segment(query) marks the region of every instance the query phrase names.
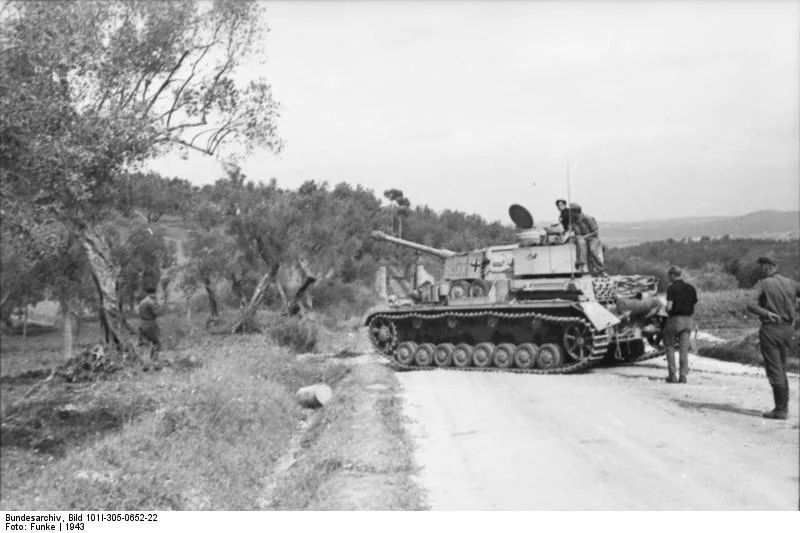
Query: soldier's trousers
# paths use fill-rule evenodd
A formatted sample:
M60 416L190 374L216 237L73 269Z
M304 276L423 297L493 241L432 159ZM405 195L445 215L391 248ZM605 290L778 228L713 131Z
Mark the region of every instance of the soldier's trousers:
M149 347L151 358L156 358L161 350L160 335L160 329L155 321L147 320L141 320L139 328L139 346L145 345Z
M667 319L663 333L669 376L676 376L675 353L676 343L679 354L679 368L680 376L686 376L689 370L688 359L691 332L694 328L692 317L686 316L672 316Z
M602 244L598 238L594 237L587 238L580 236L576 236L576 265L586 265L590 272L600 272L604 271L604 258ZM587 258L589 262L587 265Z
M789 387L786 369L787 356L795 349L792 337L793 329L791 324L762 324L759 333L760 350L764 361L765 371L770 384L776 393L776 407L785 410L788 404L788 395Z

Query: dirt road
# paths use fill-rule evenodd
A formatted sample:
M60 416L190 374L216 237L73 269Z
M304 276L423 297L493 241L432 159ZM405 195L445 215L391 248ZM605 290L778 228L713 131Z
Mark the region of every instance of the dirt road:
M760 416L761 410L771 406L771 393L764 375L754 369L692 356L692 372L687 385L667 385L664 357L633 366L596 369L586 374L563 376L543 376L434 370L398 373L410 432L417 438L416 461L422 469L418 482L428 493L427 504L434 510L798 510L800 465L797 402L797 376L791 376L791 415L788 421L768 421Z

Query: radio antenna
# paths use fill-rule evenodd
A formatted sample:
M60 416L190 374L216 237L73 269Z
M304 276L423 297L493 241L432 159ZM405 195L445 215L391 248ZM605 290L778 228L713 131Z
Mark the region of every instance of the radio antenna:
M570 165L569 158L567 158L566 165L567 196L568 223L568 231L572 231L573 235L575 235L572 219L571 200L570 169ZM572 248L570 254L570 280L574 279L575 258L573 256L572 251L575 248ZM573 237L574 245L577 246L577 237Z

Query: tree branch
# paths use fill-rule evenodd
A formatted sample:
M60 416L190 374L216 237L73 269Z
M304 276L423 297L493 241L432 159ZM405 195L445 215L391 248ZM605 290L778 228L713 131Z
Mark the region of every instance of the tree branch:
M189 50L184 51L180 58L176 64L170 72L167 77L150 100L149 104L148 104L143 113L143 116L147 114L155 103L160 95L164 88L171 83L172 78L175 73L181 66L185 58L189 55Z

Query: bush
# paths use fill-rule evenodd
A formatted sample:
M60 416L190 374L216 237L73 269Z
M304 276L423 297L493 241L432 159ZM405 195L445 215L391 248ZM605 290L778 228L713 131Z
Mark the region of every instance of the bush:
M332 280L319 283L313 289L313 301L315 310L327 315L332 316L339 320L346 320L354 316L360 316L377 303L377 295L370 289L358 283L345 283L338 281Z
M691 270L687 272L687 281L693 284L698 290L709 291L724 291L737 289L739 285L737 278L731 274L725 271L723 265L717 263L705 264L700 270Z
M273 323L269 327L269 332L271 336L279 345L288 347L297 353L313 352L316 349L319 338L319 326L311 320L294 317L282 317L275 318Z

